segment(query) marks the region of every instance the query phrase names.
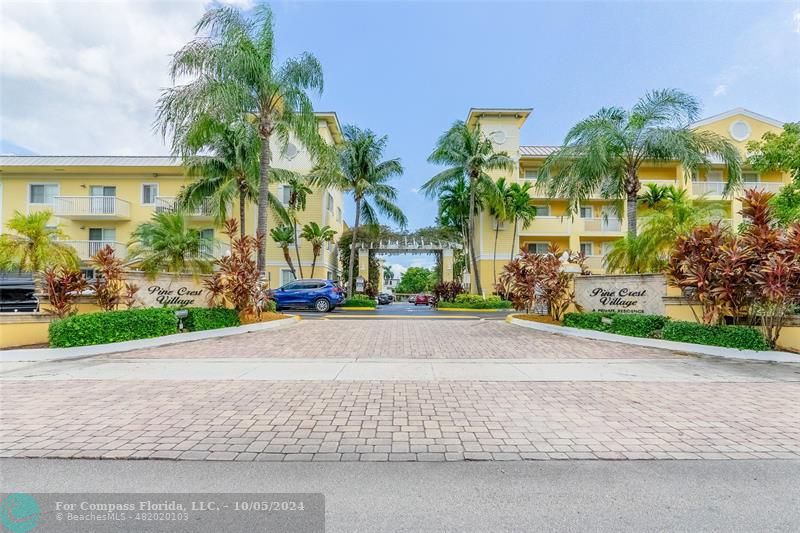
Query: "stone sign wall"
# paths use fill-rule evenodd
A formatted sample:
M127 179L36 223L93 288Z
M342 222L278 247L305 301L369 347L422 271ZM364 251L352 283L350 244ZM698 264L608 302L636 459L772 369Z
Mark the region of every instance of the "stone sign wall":
M576 276L575 281L576 302L587 312L600 311L662 315L666 312L663 299L666 294L666 281L664 276L660 274L646 274L644 275L616 275Z
M196 277L189 275L164 273L159 275L154 279L148 279L142 272L127 272L123 275L125 280L138 286L135 307L208 307L208 291L203 285L203 281L209 276L200 276Z

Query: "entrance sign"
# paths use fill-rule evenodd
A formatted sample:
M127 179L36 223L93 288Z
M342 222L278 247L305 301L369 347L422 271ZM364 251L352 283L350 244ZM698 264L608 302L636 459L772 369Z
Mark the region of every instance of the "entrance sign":
M135 307L208 307L208 300L209 292L203 285L203 281L208 276L197 276L178 274L158 274L155 279L148 279L143 273L135 272L127 272L123 275L125 280L140 287L135 296L136 300Z
M665 311L663 299L666 294L666 280L662 274L647 274L643 275L608 275L576 276L575 281L575 293L577 302L586 312L593 311L663 315Z
M360 293L364 292L365 284L365 278L361 276L360 276L356 278L356 284L355 291Z

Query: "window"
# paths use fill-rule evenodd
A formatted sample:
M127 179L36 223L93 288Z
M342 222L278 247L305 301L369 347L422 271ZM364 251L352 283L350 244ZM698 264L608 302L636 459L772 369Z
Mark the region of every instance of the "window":
M505 221L494 218L493 221L493 225L492 229L495 230L503 231L505 228Z
M154 205L159 192L159 188L158 184L142 184L141 191L141 203L144 205Z
M29 204L52 204L55 198L58 194L58 184L31 184L29 188Z
M326 279L329 280L333 280L333 275L331 271L328 271L326 274Z
M280 286L288 290L288 285L295 279L290 269L281 269L280 274Z
M580 217L583 218L594 218L594 211L592 206L581 206L580 209Z
M116 240L116 232L115 228L89 228L89 241L99 241L112 242Z
M214 255L214 229L207 228L200 230L201 245L201 250L204 254L209 255Z
M92 268L84 268L80 269L80 271L83 275L85 279L90 280L94 280L95 276L95 270Z
M760 180L760 176L758 173L754 172L742 172L742 181L746 183L758 183Z
M327 191L326 196L326 206L328 211L332 212L333 210L333 197L331 193Z
M91 185L89 191L90 196L97 197L116 197L116 186L111 186Z
M538 171L538 169L525 169L523 175L523 179L529 180L533 180L537 179Z
M336 220L339 222L343 221L342 220L342 211L340 207L337 207L336 210Z
M543 217L550 216L550 206L546 204L541 204L543 205L534 205L534 206L536 210L536 216L539 217Z
M549 243L545 242L538 242L534 243L527 243L527 249L529 253L542 254L546 254L549 249Z
M586 256L592 256L593 254L593 242L581 242L580 245L580 251Z
M612 250L613 244L612 242L603 242L601 246L602 254L604 256L608 254Z
M292 190L290 186L284 185L281 189L281 196L280 196L282 204L287 205L289 204L291 198L291 194Z
M711 182L722 182L723 180L723 172L720 170L712 170L714 171L709 171L707 172L706 181Z

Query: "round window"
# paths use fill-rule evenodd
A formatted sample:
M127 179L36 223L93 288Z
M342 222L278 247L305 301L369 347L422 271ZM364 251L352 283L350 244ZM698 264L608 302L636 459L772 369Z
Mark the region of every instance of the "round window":
M740 120L731 124L729 131L731 137L737 141L743 141L749 138L751 132L751 128L749 124L744 121Z
M489 136L490 140L496 144L501 145L507 140L507 136L505 132L497 130L490 133Z
M298 150L297 146L290 142L286 144L286 146L284 154L286 158L290 160L294 158L298 154Z

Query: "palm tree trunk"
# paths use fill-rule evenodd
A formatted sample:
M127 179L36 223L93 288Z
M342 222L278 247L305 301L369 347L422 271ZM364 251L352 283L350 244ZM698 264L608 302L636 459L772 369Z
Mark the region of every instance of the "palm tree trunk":
M515 216L512 221L513 227L513 233L511 249L511 259L513 259L516 253L517 247L517 220Z
M625 184L626 198L626 214L629 238L635 238L637 235L637 208L638 194L640 186L635 170L628 170Z
M494 244L493 257L493 281L495 284L497 279L496 270L497 243L499 232L499 226L500 222L498 218L496 224Z
M476 253L477 249L475 242L475 214L476 190L475 192L477 177L475 176L470 176L470 190L469 213L469 224L471 259L473 270L474 286L478 294L483 294L480 279L480 275L478 269L478 265Z
M294 233L294 243L295 253L297 260L301 279L305 278L300 257L299 250L299 238L297 234L297 219L293 215L292 220L292 225Z
M294 278L295 279L297 279L295 268L292 262L291 255L288 246L285 246L282 248L285 260L287 263Z
M348 297L352 297L353 295L355 285L354 280L354 264L356 249L356 243L360 220L360 214L361 198L356 198L355 215L355 219L352 234L351 246L348 271Z
M314 277L316 261L321 249L319 249L315 246L313 246L313 256L312 263L311 278L313 279Z
M246 234L245 226L246 218L246 193L242 186L240 187L239 194L239 201L240 205L239 208L240 230L240 237L244 238Z
M269 172L271 155L271 151L269 143L270 139L270 126L268 122L266 124L262 123L260 168L259 176L258 212L257 217L257 235L261 236L262 244L259 248L257 255L257 267L261 274L261 277L266 277L267 216L268 200Z

